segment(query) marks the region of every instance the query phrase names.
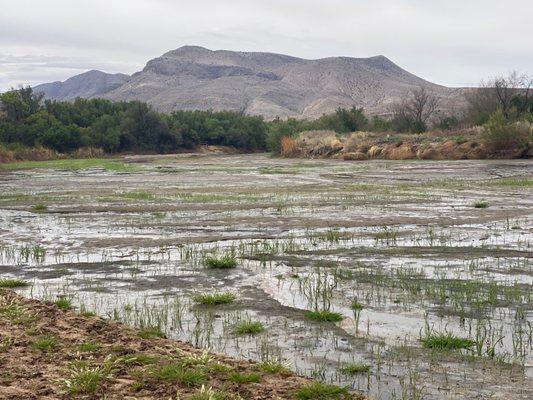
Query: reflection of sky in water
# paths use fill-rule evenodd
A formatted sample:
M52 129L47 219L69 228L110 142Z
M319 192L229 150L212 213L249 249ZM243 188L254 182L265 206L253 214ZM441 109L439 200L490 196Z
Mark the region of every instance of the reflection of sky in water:
M330 190L302 195L284 193L278 197L274 192L237 200L243 207L222 200L205 206L191 202L189 211L182 199L163 196L155 206L182 204L183 209L161 213L123 212L76 213L76 204L98 206L116 204L108 200L92 202L94 192L58 206L51 200L50 211L72 209L64 214L0 210L0 262L3 276L16 276L32 281L33 287L21 291L30 296L51 299L62 293L72 294L74 303L98 314L138 325L161 324L170 336L232 355L258 360L283 356L295 371L339 384L345 384L380 398L399 396L405 388L400 381L416 371L427 398L468 398L474 393L494 390L489 386L479 387L485 376L467 363L449 361L445 366L448 384L464 387L464 392L439 392L445 370L434 370L427 357L416 357L425 327L471 337L479 327L503 338L496 346L496 353L509 358L518 337L517 329L524 329L521 338L531 340L531 312L526 309L517 317L515 305L482 308L488 324L480 325L467 311L462 318L447 301L443 305L423 294L412 293L399 283L425 282L472 281L490 282L511 286L522 285L518 292L524 305L531 301L532 269L530 261L531 217L518 216L504 222L467 222L474 218L469 195L441 198L443 192L433 193L427 203L397 192L390 203L375 204L363 196L350 196ZM390 238L381 226L354 226L339 229L328 239L327 221L360 221L362 225L376 218L425 218L426 222L457 218L458 213L466 217L465 224L446 227L404 222ZM251 188L266 181L278 185L345 184L324 176L324 166L312 168L308 176L295 175L247 173L242 184ZM341 312L346 318L336 325L310 323L301 312L311 308L310 296L321 278L326 285L332 285L331 297L326 299L331 311ZM200 170L172 176L160 174L159 190L221 184L216 177L224 174L235 185L240 178L226 172L211 173L209 179ZM240 295L237 305L208 310L190 303L192 294L215 290L230 290ZM245 258L237 270L220 272L204 270L201 265L202 253L231 251ZM100 181L91 174L79 173L75 176L91 186L123 191L138 190L139 174L119 178L111 173ZM249 319L260 320L268 329L257 337L236 336L231 329L236 322ZM372 365L372 374L353 378L338 373L338 366L347 362L363 362ZM40 179L48 179L47 191L53 192L72 173L41 174ZM351 302L354 298L363 305L356 334ZM526 353L519 361L531 365L531 341L521 346ZM305 228L306 221L326 221L324 228ZM36 244L47 250L44 259L35 260ZM412 357L400 356L406 345L415 347ZM263 254L274 253L280 258L265 262L260 261ZM350 172L349 164L332 164L331 168ZM497 248L516 251L502 257L492 251ZM289 229L278 221L285 219L298 225ZM450 248L465 247L465 252L445 252ZM147 178L147 190L155 184ZM521 203L533 203L520 196ZM266 207L261 206L262 201L273 203ZM11 187L17 187L17 181L10 181Z

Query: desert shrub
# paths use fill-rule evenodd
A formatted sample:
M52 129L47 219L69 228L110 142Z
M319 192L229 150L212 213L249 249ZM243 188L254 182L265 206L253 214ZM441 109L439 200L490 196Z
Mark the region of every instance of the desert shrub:
M506 119L502 111L499 110L491 115L490 119L484 126L483 132L482 136L489 150L493 153L497 153L513 151L519 153L526 151L530 144L533 138L533 128L531 124L527 122L510 123Z
M437 122L436 127L439 129L448 131L457 128L459 125L459 121L457 117L453 116L447 116L442 118Z
M347 152L353 152L357 151L359 145L364 138L364 136L359 133L352 133L350 136L345 139L344 144L344 151Z
M384 132L392 130L392 124L390 120L385 119L378 116L373 116L369 126L369 130L375 132Z

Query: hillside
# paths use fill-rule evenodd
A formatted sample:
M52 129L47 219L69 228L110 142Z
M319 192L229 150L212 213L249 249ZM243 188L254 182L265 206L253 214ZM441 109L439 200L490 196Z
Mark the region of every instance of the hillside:
M110 74L96 70L92 70L72 77L63 82L58 81L35 86L33 90L44 94L45 98L63 101L73 100L78 97L86 98L93 97L99 97L108 92L120 86L130 77L124 74Z

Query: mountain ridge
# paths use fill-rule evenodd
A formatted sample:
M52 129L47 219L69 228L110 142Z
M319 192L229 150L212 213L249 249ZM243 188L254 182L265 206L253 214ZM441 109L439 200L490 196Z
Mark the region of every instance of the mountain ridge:
M115 74L111 74L93 69L69 78L64 81L56 81L35 86L33 90L44 94L45 98L56 100L67 101L73 100L78 97L96 97L104 94L114 89L124 83L129 77L128 75L119 73Z
M391 105L405 97L408 92L421 86L430 92L442 98L441 106L444 112L462 104L462 91L435 84L411 74L383 55L364 58L346 57L332 57L310 60L282 54L263 52L241 52L226 50L212 50L199 46L183 46L148 61L143 69L127 78L123 76L115 79L99 77L99 84L92 85L98 89L90 93L91 85L87 82L88 76L83 78L79 97L101 97L116 101L140 100L149 103L160 112L171 112L177 110L235 110L272 119L277 117L316 118L339 107L362 107L370 114L383 114L389 111ZM71 87L66 98L63 88L63 97L59 99L51 89L45 94L49 99L70 100L77 94L75 87ZM76 76L64 82L74 84Z

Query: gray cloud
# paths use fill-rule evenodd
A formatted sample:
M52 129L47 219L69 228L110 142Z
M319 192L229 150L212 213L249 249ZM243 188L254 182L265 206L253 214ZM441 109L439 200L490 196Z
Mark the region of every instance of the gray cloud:
M132 73L142 68L147 60L184 44L193 44L215 49L279 52L307 58L317 58L339 55L361 57L384 54L409 71L432 81L452 85L473 85L485 77L517 70L533 75L533 32L530 21L533 10L532 0L449 0L445 2L422 0L244 0L224 1L206 0L184 1L160 0L50 0L39 2L32 0L3 0L0 18L0 90L21 84L32 84L63 79L92 68L113 72Z

